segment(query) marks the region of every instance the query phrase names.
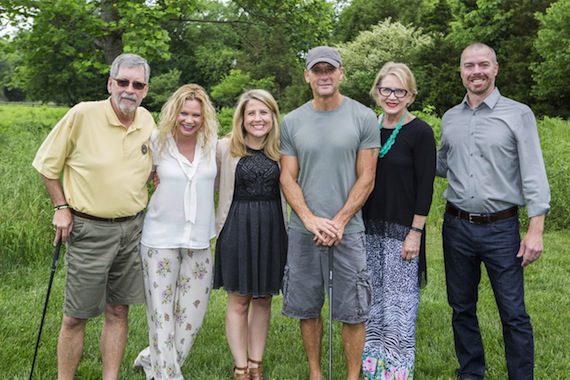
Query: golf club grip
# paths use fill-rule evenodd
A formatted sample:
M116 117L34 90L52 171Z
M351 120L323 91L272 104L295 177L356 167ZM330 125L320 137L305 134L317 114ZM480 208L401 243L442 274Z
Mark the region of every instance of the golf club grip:
M55 247L54 254L52 262L52 270L55 270L55 268L57 265L57 264L59 257L60 250L62 243L62 239L60 238L57 243Z

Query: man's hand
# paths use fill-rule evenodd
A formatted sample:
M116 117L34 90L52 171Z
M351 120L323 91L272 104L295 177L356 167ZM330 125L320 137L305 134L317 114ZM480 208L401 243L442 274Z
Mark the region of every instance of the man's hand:
M313 233L315 242L317 246L332 246L336 240L340 241L339 237L341 238L342 236L337 225L332 221L328 219L315 216L313 216L304 221L305 226L309 232Z
M55 234L54 244L55 246L61 237L62 243L66 243L68 237L72 230L73 226L73 218L71 214L70 209L61 209L55 211L52 224L53 223Z
M520 244L520 248L517 254L518 258L522 257L523 258L521 266L525 267L540 258L543 250L543 240L542 235L545 215L540 215L531 218L527 234L522 240Z

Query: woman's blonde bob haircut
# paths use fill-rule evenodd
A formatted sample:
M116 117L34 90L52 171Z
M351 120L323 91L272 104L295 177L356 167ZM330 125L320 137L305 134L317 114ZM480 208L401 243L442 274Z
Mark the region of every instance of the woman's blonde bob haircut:
M265 137L264 146L263 150L265 155L273 161L278 161L280 158L280 117L278 105L272 95L267 91L259 89L254 89L243 93L240 97L234 113L232 131L229 135L230 137L230 151L233 157L242 157L250 155L247 151L247 147L245 138L247 133L244 126L244 115L246 106L250 100L258 100L267 106L272 113L273 127Z
M394 75L402 84L411 96L411 97L407 106L410 106L414 101L417 94L417 87L415 78L408 66L402 63L387 62L381 69L377 75L370 91L370 95L376 102L379 106L379 98L378 87L381 83L382 79L389 75Z
M205 156L209 157L210 150L215 149L215 143L217 139L218 128L219 124L217 119L215 110L208 96L203 88L196 84L185 84L173 93L162 108L158 125L159 132L157 137L157 141L160 148L159 154L163 154L167 139L169 134L173 136L176 142L177 136L176 132L177 126L177 120L182 108L187 100L196 100L200 102L202 106L203 126L196 132L197 142L204 150Z

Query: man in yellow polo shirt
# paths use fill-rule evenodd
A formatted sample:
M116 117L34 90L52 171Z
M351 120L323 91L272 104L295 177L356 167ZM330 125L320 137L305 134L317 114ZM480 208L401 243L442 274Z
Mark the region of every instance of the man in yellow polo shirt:
M150 69L146 60L134 54L122 54L115 59L111 67L107 88L110 96L107 100L81 103L71 108L52 130L37 153L33 165L39 172L54 205L53 225L56 231L55 243L60 239L67 244L65 259L66 274L64 314L58 342L58 379L73 379L82 354L86 320L104 313L104 322L101 337L102 379L117 379L127 337L129 304L143 304L145 300L139 252L139 243L145 207L148 199L146 184L151 171L152 162L148 141L155 124L151 114L140 105L148 90ZM63 171L63 186L58 178Z

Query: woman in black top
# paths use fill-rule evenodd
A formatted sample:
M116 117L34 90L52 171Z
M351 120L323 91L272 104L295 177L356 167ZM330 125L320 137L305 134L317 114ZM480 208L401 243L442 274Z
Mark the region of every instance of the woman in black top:
M366 379L413 378L415 339L415 324L419 305L420 287L426 284L425 223L431 204L436 162L436 151L434 135L430 126L410 113L407 108L413 101L417 92L414 76L405 64L389 62L380 71L370 92L384 112L379 117L381 143L376 174L375 187L362 210L365 224L367 260L372 288L372 304L369 318L366 324L366 339L363 357L363 370Z

